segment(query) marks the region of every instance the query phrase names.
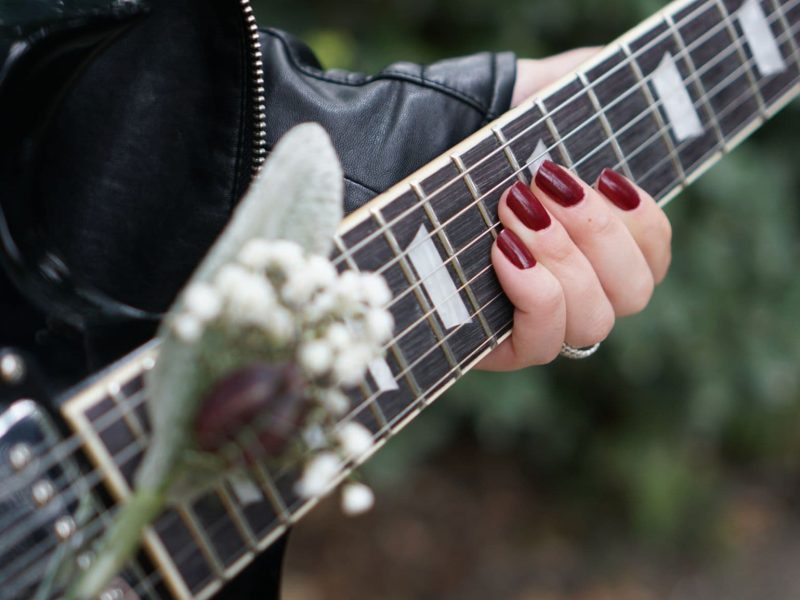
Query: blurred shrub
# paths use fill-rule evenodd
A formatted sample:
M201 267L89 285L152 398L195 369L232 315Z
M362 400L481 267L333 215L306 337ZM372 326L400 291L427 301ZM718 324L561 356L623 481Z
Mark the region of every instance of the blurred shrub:
M490 451L504 451L524 457L540 486L587 522L609 519L657 545L714 538L715 520L724 493L742 474L789 483L795 478L800 458L800 238L800 180L796 157L800 148L800 111L795 103L669 205L668 213L674 225L674 258L671 273L644 314L620 321L598 355L581 362L558 361L551 366L507 374L470 374L367 466L373 481L388 484L401 479L407 468L467 431ZM428 61L484 49L512 49L522 56L538 56L580 45L606 43L663 5L653 0L611 0L601 6L587 0L508 0L501 3L484 0L363 0L346 4L305 0L288 4L262 3L260 22L291 30L311 43L327 66L373 71L394 60Z

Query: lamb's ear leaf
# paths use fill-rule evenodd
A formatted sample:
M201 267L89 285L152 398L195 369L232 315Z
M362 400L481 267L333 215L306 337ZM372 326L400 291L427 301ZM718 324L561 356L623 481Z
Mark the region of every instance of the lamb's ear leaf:
M322 127L315 123L304 123L293 128L281 138L235 211L228 225L209 253L199 266L194 277L206 278L224 263L232 259L243 243L254 237L291 240L298 243L309 253L327 256L332 248L334 234L343 216L343 172L330 138Z
M297 242L309 252L326 256L332 249L334 234L342 218L343 186L343 173L331 141L324 129L316 123L304 123L293 128L282 137L234 212L230 221L187 284L211 280L221 266L233 260L244 243L254 237L291 240ZM201 355L208 361L208 349L204 349L202 339L192 345L177 340L170 326L171 318L182 310L182 300L180 295L171 308L159 331L161 345L156 366L148 375L148 407L155 432L148 453L138 475L138 482L156 487L185 450L191 446L190 428L198 408L198 385L207 378ZM220 353L230 352L231 348L218 347Z

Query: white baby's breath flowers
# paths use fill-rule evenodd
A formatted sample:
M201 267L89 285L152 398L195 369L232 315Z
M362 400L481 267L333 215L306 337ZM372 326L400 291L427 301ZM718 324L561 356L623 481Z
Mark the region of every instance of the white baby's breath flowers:
M314 424L307 427L303 432L303 439L308 447L313 450L320 450L325 448L328 443L327 435L323 429L319 424Z
M269 241L270 247L269 257L267 263L267 268L277 268L286 274L291 273L299 268L303 268L305 261L302 248L297 244L293 242L285 240L273 240Z
M373 446L373 439L372 435L368 429L359 423L351 421L341 426L337 434L338 439L344 455L350 459L356 459L364 455Z
M224 294L226 290L237 287L247 280L251 275L250 271L242 266L237 264L230 263L222 266L213 278L213 284L220 293Z
M347 396L335 387L323 389L319 391L319 400L323 407L333 416L343 416L350 407L350 401Z
M313 255L309 257L307 264L307 270L311 278L318 288L324 288L329 286L333 283L337 276L336 268L326 259L320 256Z
M310 453L295 485L297 493L304 498L318 497L328 492L341 474L345 464L365 456L375 444L371 432L364 426L348 418L352 403L342 387L354 387L364 380L369 364L382 356L384 344L392 337L395 322L386 307L391 300L391 294L383 278L376 274L345 271L340 274L328 259L308 254L294 241L256 239L244 243L233 261L220 266L208 280L191 284L184 293L181 311L172 317L171 328L177 339L186 344L202 344L204 333L211 327L216 334L241 336L243 328L249 335L235 338L243 343L242 356L262 355L277 356L295 363L306 381L310 409L298 429ZM364 484L348 484L343 491L343 509L349 514L359 514L373 505L373 493Z
M366 332L376 344L382 344L389 340L393 332L394 326L394 320L389 312L381 309L373 308L366 313L364 320Z
M223 291L225 302L225 310L223 316L223 322L226 318L235 323L253 324L265 322L276 305L276 301L274 289L269 281L263 277L253 274L248 274L246 278L239 279L235 285Z
M295 336L296 329L295 324L295 319L291 311L276 305L265 317L264 321L261 324L262 328L276 341L287 342Z
M300 306L308 303L311 299L314 293L318 289L318 285L313 275L308 269L303 269L290 273L281 290L281 297L287 303L294 306Z
M208 284L201 282L197 282L188 286L185 292L184 299L184 306L189 313L202 322L206 322L215 318L219 315L222 305L222 301L220 295L215 288Z
M372 349L364 344L355 343L350 347L342 350L335 359L333 365L333 374L337 382L341 385L347 387L355 385L364 378L370 361L373 357Z
M333 362L334 355L331 347L325 340L315 340L303 344L299 349L298 356L300 365L307 373L313 377L317 377L329 371Z
M237 256L238 260L241 264L254 270L259 270L264 269L269 266L272 255L272 244L267 240L258 238L254 238L245 243Z
M343 323L333 323L328 328L326 334L326 338L333 348L339 351L341 351L349 347L353 341L353 337L347 325Z
M361 278L362 294L364 299L370 306L377 307L384 307L391 300L392 294L384 278L376 273L364 273Z
M176 316L172 323L172 328L176 336L184 343L192 343L197 341L201 337L203 330L203 326L202 322L190 313L183 313Z
M320 496L330 490L336 478L340 474L343 465L339 457L334 452L321 452L313 457L306 465L302 475L295 485L295 490L301 497L310 498Z
M341 502L341 506L344 513L350 516L355 516L369 511L374 506L374 494L369 487L361 483L356 482L352 482L345 485L342 490Z

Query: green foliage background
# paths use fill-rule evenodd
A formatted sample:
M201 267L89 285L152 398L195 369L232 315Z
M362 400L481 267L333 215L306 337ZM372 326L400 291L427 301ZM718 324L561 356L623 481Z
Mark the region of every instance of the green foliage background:
M401 479L408 468L465 435L491 450L521 456L543 491L586 522L612 523L633 535L658 546L715 539L717 518L729 490L745 481L766 482L781 495L797 487L800 457L800 218L797 204L800 199L800 110L795 102L667 207L674 227L674 256L671 274L643 315L621 320L597 356L582 362L558 361L552 365L510 374L471 373L367 466L372 482L389 485ZM515 50L519 56L538 57L582 45L604 45L664 5L654 0L610 0L601 4L584 0L364 0L346 3L303 0L292 2L260 2L259 22L291 31L312 45L325 65L372 72L395 60L427 61L484 50Z

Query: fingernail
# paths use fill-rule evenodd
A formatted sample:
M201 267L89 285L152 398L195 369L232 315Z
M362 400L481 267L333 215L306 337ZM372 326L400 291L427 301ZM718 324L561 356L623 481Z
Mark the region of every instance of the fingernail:
M507 198L507 203L509 207L518 219L528 228L536 231L544 229L551 224L551 217L527 185L521 182L516 182L510 189Z
M598 190L622 210L633 210L640 204L640 196L636 190L627 179L618 173L610 169L605 168L598 179Z
M497 245L506 257L519 269L526 269L531 268L536 265L536 260L518 236L508 229L504 229L498 236L497 241Z
M535 178L536 185L561 205L567 207L575 205L582 200L585 194L584 190L580 183L573 178L566 170L549 160L545 160L538 169Z

